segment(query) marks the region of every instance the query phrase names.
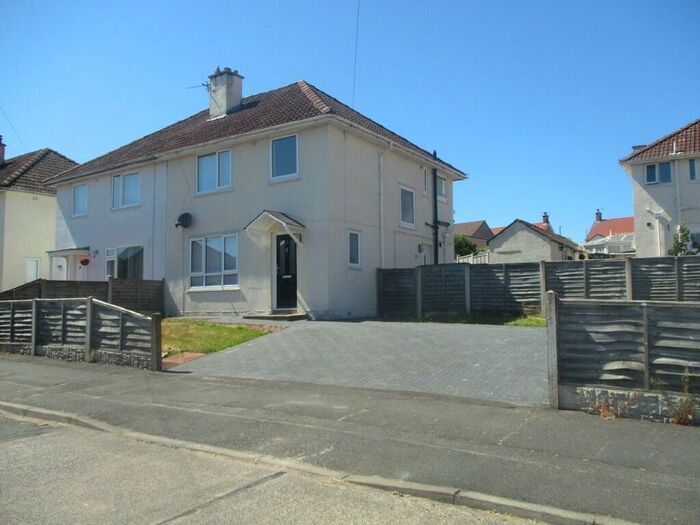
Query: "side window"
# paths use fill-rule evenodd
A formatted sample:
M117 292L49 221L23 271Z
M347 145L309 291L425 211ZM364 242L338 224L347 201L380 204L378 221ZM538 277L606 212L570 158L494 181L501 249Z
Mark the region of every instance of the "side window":
M400 189L400 222L402 226L415 227L415 194L413 190L402 187Z
M115 175L112 179L112 208L117 209L140 205L140 177L139 173L132 173L123 175Z
M672 178L671 175L671 162L665 162L658 165L658 174L660 183L670 183Z
M426 196L428 194L429 182L428 170L424 168L423 173L423 192Z
M271 140L271 179L275 179L295 178L298 174L297 135Z
M437 193L440 200L446 201L447 197L447 183L446 178L439 176L437 178Z
M88 189L87 184L81 184L72 187L72 215L73 217L86 215L87 211L87 207Z
M696 166L695 159L689 159L688 164L689 162L689 180L694 181L696 180Z
M646 166L645 177L645 183L648 184L655 184L659 181L657 181L656 169L656 165L648 165Z
M348 262L349 266L354 267L360 267L361 255L361 241L360 243L361 236L360 232L354 231L348 231Z

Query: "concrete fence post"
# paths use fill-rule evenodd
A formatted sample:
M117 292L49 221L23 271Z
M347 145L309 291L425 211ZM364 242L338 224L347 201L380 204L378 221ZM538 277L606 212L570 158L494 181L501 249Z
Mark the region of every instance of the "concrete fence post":
M588 300L589 297L589 277L588 260L584 259L582 262L583 282L583 297Z
M380 268L378 268L376 277L377 283L377 316L382 319L383 316L383 270Z
M154 313L151 318L151 370L156 371L162 371L162 353L161 330L161 313Z
M558 348L559 344L558 329L558 314L559 307L557 293L549 290L546 294L547 342L548 360L548 378L550 407L560 409L559 399Z
M631 301L633 300L634 296L633 276L632 269L632 259L629 257L625 257L625 274L626 296L626 300Z
M14 342L14 331L15 304L14 299L13 299L10 304L10 316L9 337L9 341L10 343Z
M675 283L676 301L683 301L682 281L682 277L681 273L682 269L681 264L681 257L675 257Z
M110 276L108 276L107 291L107 302L111 304L113 304L113 278L110 274Z
M85 336L85 347L84 351L85 357L84 356L85 362L89 363L94 362L94 355L92 351L93 311L93 299L91 296L86 299L86 313Z
M547 285L546 280L547 276L546 269L546 263L543 259L539 263L540 292L540 306L541 314L546 316L547 310L547 298L546 294L547 290Z
M471 279L470 275L471 271L471 264L464 264L465 280L465 306L466 314L470 316L471 310Z
M649 317L648 306L645 301L641 306L643 336L644 356L644 388L649 391L651 384L651 373L650 350L650 334Z
M415 267L414 274L415 297L416 315L417 319L421 319L423 314L422 309L422 266Z
M30 355L34 356L36 355L37 341L39 320L38 315L38 301L35 297L32 301L32 314L31 337L31 351Z

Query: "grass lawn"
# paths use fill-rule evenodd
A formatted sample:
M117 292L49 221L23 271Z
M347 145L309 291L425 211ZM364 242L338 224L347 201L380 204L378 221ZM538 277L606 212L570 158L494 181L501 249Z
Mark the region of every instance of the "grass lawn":
M436 318L428 320L434 322L440 322L470 324L481 324L526 327L546 327L546 318L532 315L494 314L472 314L466 317L442 318Z
M165 355L177 354L183 352L210 353L219 351L251 340L266 334L268 331L253 326L237 325L227 325L195 320L175 318L162 320L162 347Z

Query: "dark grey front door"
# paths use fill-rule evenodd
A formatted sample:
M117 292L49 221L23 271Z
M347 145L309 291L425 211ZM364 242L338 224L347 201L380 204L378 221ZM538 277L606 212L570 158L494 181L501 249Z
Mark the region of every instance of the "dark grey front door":
M281 235L276 237L276 309L295 309L297 306L297 275L296 244L290 235Z

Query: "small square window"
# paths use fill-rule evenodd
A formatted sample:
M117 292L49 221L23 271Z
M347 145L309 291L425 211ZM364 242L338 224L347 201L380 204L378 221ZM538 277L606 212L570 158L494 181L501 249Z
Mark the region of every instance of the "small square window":
M298 175L297 142L297 136L292 136L271 140L271 151L272 169L271 176L273 179L278 178L294 177Z
M350 266L355 267L360 267L360 256L361 252L360 241L360 232L352 231L348 231L348 262Z
M72 216L81 216L87 214L87 199L88 195L87 190L87 184L81 184L73 187L72 194Z

